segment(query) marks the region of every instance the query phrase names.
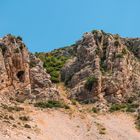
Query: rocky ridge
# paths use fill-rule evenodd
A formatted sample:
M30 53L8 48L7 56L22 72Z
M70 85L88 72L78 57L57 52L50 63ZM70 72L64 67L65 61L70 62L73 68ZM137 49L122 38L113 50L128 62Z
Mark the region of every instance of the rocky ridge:
M0 39L0 84L1 100L3 100L3 98L15 98L20 101L24 101L26 99L36 99L34 100L43 99L53 99L57 100L59 96L59 93L55 88L50 79L50 75L46 73L46 72L43 67L43 63L39 60L41 59L36 58L33 54L29 53L24 43L23 42L21 37L16 37L9 34L9 35L6 36Z
M97 31L89 32L84 34L82 39L76 42L74 49L76 52L76 56L67 63L66 64L61 71L61 75L62 81L64 81L67 86L71 89L71 95L70 97L78 100L84 102L94 102L98 101L100 104L105 103L103 104L114 103L119 103L128 102L129 99L138 101L140 93L140 64L139 60L140 56L140 38L122 38L118 35L114 35L106 33L102 31Z

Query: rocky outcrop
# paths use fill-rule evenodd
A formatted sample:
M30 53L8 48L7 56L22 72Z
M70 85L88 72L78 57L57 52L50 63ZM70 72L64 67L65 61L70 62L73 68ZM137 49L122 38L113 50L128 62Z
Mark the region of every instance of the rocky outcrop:
M92 101L90 102L99 101L103 101L99 103L107 102L112 103L124 102L129 99L132 95L138 96L140 88L140 72L139 53L140 39L136 39L122 38L117 35L108 34L101 31L92 31L94 32L85 33L80 41L78 41L74 47L77 55L64 66L61 72L62 79L69 88L71 88L71 98L74 98L80 101Z
M39 99L41 98L46 99L58 98L58 92L53 86L50 80L50 76L44 70L42 62L33 55L29 53L25 45L22 41L21 37L15 37L11 35L8 35L1 39L0 40L0 92L3 93L7 92L6 93L10 92L12 96L13 95L19 100L25 100L26 98Z

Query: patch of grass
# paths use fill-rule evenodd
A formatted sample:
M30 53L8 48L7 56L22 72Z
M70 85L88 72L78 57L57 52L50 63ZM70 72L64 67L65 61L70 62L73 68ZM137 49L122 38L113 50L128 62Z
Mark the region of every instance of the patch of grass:
M130 103L124 103L126 104L122 103L124 104L112 104L109 110L111 112L120 111L118 110L122 111L131 112L135 112L135 111L138 107L139 105L138 104Z
M46 108L61 108L70 109L70 107L64 103L59 101L54 101L50 100L46 102L38 102L34 104L35 107Z
M113 112L121 110L126 108L126 105L124 104L112 104L109 110L111 112Z

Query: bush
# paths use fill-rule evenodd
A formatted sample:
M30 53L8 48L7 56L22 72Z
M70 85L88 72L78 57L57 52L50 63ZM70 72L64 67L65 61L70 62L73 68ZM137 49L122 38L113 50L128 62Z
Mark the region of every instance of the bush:
M71 99L71 101L73 105L77 105L77 101L75 99Z
M135 112L136 111L136 107L137 109L139 105L138 104L130 103L124 103L126 104L122 103L124 104L112 104L109 110L111 111L109 112L119 111L120 110L128 112Z
M70 107L62 102L58 101L54 101L50 100L46 102L41 102L35 103L34 107L35 105L35 107L46 108L62 108L69 109Z
M51 75L51 81L54 83L58 83L60 81L59 78L53 77Z
M59 72L54 70L51 72L50 71L50 75L53 77L58 78L59 76Z
M123 58L123 54L121 53L117 54L116 53L116 58Z
M118 47L120 44L120 43L117 39L114 43L114 46Z
M22 41L22 37L18 36L17 35L17 39L18 39Z
M126 48L123 48L122 53L122 54L126 55L127 53L127 52Z
M50 75L51 77L52 82L57 83L60 81L60 71L61 69L64 65L68 58L69 57L63 56L57 56L57 54L58 50L55 50L57 51L52 51L54 52L46 54L44 53L36 53L35 55L41 59L44 63L43 64L44 67Z
M85 88L90 91L91 91L94 84L95 83L97 82L97 78L93 76L92 77L88 77L86 83L85 84Z
M94 113L98 113L98 109L95 107L93 107L92 110Z
M126 105L122 104L112 104L109 110L111 112L118 111L126 108Z

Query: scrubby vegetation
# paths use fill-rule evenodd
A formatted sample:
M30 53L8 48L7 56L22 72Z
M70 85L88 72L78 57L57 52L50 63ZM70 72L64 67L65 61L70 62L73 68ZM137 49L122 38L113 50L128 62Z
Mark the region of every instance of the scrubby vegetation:
M94 113L98 113L100 111L95 107L93 107L92 110Z
M62 108L69 109L70 107L63 102L59 101L54 101L50 100L46 102L44 101L35 103L34 105L35 107L46 108Z
M68 56L56 56L56 52L57 54L58 52L57 53L55 49L55 53L45 53L47 54L43 53L36 53L36 56L40 58L43 62L44 63L43 65L44 67L51 76L51 78L52 82L56 83L60 82L60 71L61 69L69 58Z
M118 40L117 39L114 43L114 46L118 47L120 44Z
M90 91L91 91L94 84L95 83L97 82L97 78L93 76L89 77L88 76L86 83L85 84L85 88Z
M21 41L23 40L21 36L17 36L17 39Z
M116 53L116 58L123 58L123 56L124 58L123 53L118 53L117 55Z
M130 103L125 103L121 104L112 104L110 108L110 112L119 111L119 110L122 111L131 112L135 112L135 111L138 107L139 105L138 104Z

